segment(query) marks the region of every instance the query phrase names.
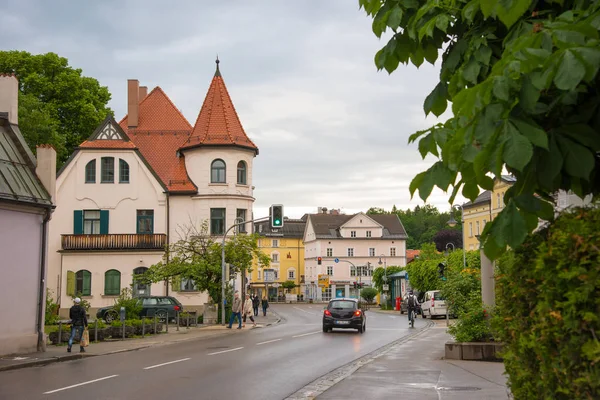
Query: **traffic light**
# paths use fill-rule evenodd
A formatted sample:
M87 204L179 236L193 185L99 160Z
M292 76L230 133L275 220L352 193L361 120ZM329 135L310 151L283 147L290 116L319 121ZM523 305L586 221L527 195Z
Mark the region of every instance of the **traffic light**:
M274 228L282 228L284 223L283 214L283 205L272 205L271 208L270 212L271 222L271 227Z
M446 266L445 263L439 263L438 266L438 270L439 276L442 280L446 280L445 277L445 270Z
M318 265L322 265L322 257L317 257L317 263Z
M353 288L355 288L356 290L357 286L357 282L353 282Z

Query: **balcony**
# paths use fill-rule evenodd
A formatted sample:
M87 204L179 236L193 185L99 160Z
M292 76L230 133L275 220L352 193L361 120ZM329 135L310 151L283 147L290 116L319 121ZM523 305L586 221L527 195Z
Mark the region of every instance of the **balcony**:
M88 235L85 234L81 235L61 235L62 250L71 251L108 250L163 250L166 244L166 234L100 234Z

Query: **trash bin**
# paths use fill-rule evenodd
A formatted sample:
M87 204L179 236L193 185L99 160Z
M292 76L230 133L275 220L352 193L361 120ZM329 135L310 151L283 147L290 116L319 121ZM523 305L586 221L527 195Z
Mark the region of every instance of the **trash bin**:
M396 305L395 309L396 311L400 311L401 309L401 297L397 297L396 300Z

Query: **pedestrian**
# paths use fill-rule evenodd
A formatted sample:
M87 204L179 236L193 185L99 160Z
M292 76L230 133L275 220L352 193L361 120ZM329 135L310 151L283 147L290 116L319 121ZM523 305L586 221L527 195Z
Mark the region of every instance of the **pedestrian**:
M243 327L245 327L245 322L247 317L253 322L253 326L256 327L256 323L253 316L253 301L250 297L250 294L246 293L246 299L244 303L244 308L243 313L244 311L243 320L244 324Z
M81 339L83 335L84 330L88 325L87 317L85 309L80 305L82 299L78 298L74 298L74 305L70 309L69 314L71 321L71 334L69 339L68 344L67 352L71 352L73 341L77 333L79 332L80 344L80 352L85 352L84 348L81 344Z
M255 294L253 298L252 299L253 306L254 316L258 316L260 301L259 297Z
M263 296L261 303L263 312L263 316L266 316L267 310L267 309L269 306L268 300L267 300L266 296Z
M238 318L239 324L237 329L242 329L242 315L241 317L242 305L241 300L239 297L239 291L235 291L234 296L229 324L227 328L231 330L235 317L237 317Z

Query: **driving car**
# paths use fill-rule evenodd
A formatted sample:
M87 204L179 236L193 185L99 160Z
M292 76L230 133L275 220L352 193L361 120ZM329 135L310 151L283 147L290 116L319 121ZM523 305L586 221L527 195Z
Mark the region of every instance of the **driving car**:
M349 298L336 298L331 300L330 300L323 313L323 332L327 333L331 331L335 328L348 329L357 329L360 334L366 331L366 316L357 299Z
M435 290L426 292L421 305L422 312L421 314L423 318L438 316L446 316L446 302L439 290Z
M408 312L408 295L406 295L400 305L400 313L403 314ZM416 307L416 311L417 315L421 315L422 313L422 309L421 304L417 301Z
M142 308L140 313L140 317L145 317L152 318L156 315L159 321L164 322L168 318L171 320L176 318L177 312L183 312L183 305L176 299L170 296L145 296L137 298L141 304ZM108 323L119 319L119 312L112 306L99 308L97 311L96 317L104 320Z

